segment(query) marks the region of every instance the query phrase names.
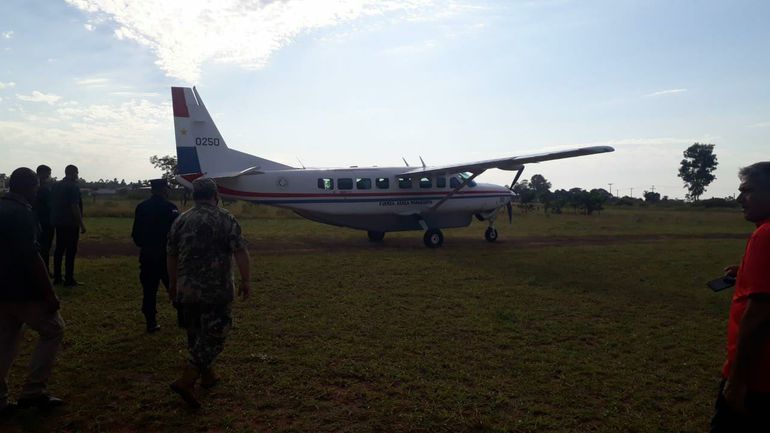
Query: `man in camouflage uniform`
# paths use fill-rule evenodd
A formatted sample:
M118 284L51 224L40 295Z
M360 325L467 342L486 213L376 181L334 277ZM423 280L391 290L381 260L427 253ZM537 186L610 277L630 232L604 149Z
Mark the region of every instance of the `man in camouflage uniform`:
M178 394L194 409L200 406L194 391L196 381L201 377L201 387L211 387L218 381L212 369L213 362L223 349L225 338L232 324L231 305L234 298L233 267L233 256L242 278L238 293L245 300L250 292L249 258L239 224L229 212L218 207L217 184L211 179L199 179L193 182L193 197L196 205L175 220L168 235L167 264L170 282L168 295L182 307L183 325L187 331L189 358L184 367L182 377L170 385L171 389Z

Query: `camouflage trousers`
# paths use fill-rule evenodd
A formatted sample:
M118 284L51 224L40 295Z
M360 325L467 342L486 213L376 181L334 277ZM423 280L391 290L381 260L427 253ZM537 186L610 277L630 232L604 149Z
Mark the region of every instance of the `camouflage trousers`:
M190 363L203 370L209 369L215 359L223 350L226 337L232 325L231 304L216 304L186 303L182 304L183 326L187 332L189 359Z

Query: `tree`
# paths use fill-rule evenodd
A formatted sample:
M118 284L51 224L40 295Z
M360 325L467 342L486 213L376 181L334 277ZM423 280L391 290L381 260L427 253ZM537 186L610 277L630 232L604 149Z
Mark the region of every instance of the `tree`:
M526 211L527 211L534 206L531 203L535 200L536 196L535 190L531 186L529 182L526 179L514 185L512 190L518 198L520 205L518 205Z
M661 197L659 193L648 191L644 191L643 197L644 197L646 203L656 203L660 201Z
M171 184L176 184L175 177L176 173L177 161L176 157L168 155L160 157L153 155L150 159L150 163L156 168L163 171L162 178L167 180Z
M550 192L551 184L541 174L536 174L531 177L529 184L534 193L534 198L543 205L545 212L547 212L551 206L552 193Z
M706 188L716 177L713 173L718 165L717 158L713 152L715 144L708 144L694 143L683 152L684 159L681 162L678 176L683 179L685 186L688 190L687 198L696 201L704 193Z

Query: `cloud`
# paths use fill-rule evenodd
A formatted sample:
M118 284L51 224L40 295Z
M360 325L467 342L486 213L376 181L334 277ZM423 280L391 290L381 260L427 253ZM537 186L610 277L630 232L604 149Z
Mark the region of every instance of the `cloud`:
M95 27L93 24L87 23L85 25L84 23L84 27L87 31L91 32L94 31Z
M86 78L80 79L75 81L77 85L83 86L96 87L102 87L108 84L110 80L107 78Z
M421 54L436 48L437 44L433 41L426 41L420 43L400 46L384 49L383 53L387 55L410 55Z
M12 31L6 31L2 33L2 37L5 39L9 39L13 38L14 35L14 31L10 30Z
M15 82L11 82L3 83L5 82L0 82L0 90L4 90L3 89L15 87Z
M120 91L117 92L111 92L110 95L118 96L135 97L133 98L142 97L157 97L162 96L156 92L142 92Z
M688 90L685 88L680 88L676 89L671 89L658 91L648 94L642 96L644 97L652 97L668 95L676 94L685 92Z
M89 180L101 177L130 176L131 180L156 176L148 161L149 155L173 153L173 134L170 138L167 133L172 124L172 110L169 101L157 104L140 98L120 103L85 105L70 101L58 105L47 114L31 114L16 110L12 121L6 116L0 116L0 148L9 148L12 144L25 143L3 160L3 166L34 166L40 163L45 163L61 171L66 164L74 163L80 166L82 175ZM45 154L45 160L39 160Z
M410 18L439 0L316 0L311 2L300 0L271 1L263 0L224 0L217 2L192 2L181 0L158 2L147 0L134 0L130 2L117 2L110 0L65 0L71 5L89 14L89 21L112 22L116 27L114 34L118 39L129 40L150 48L156 55L156 63L167 75L191 83L199 79L202 64L209 61L239 65L247 69L259 69L265 66L273 54L303 34L316 30L333 27L368 17L400 12Z
M749 125L749 127L754 128L770 128L770 121L766 121L768 122L760 122Z
M16 94L18 99L23 101L30 102L45 102L51 105L55 104L61 97L57 95L53 94L46 94L36 90L29 95Z

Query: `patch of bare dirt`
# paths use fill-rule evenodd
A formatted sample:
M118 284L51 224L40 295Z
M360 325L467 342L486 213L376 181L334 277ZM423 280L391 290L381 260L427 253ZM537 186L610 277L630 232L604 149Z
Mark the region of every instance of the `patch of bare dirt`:
M351 238L339 239L325 237L284 240L275 239L263 240L249 240L251 249L255 254L284 253L299 253L372 249L425 249L422 240L422 233L416 232L414 238L401 237L388 239L380 243L370 243L363 231L360 239ZM519 248L553 246L607 245L646 242L659 242L673 240L690 240L694 239L709 240L746 239L748 234L736 233L714 233L710 234L657 234L633 235L557 236L536 236L505 238L500 238L495 245ZM78 245L78 257L90 258L124 256L138 256L139 249L130 242L105 241L101 242L85 241ZM480 237L479 239L464 237L452 238L451 234L446 236L443 248L471 248L481 245L489 245Z

